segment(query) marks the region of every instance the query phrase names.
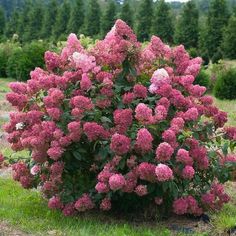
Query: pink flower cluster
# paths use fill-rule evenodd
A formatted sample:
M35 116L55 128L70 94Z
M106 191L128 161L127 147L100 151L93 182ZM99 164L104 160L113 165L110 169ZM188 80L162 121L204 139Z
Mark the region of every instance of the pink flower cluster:
M173 202L173 211L178 215L188 214L192 214L198 216L202 214L203 212L203 210L199 205L197 201L194 197L190 195L191 196L182 197L178 199Z
M221 179L223 173L233 172L236 160L235 153L225 154L224 143L226 138L230 148L235 147L236 127L223 127L227 120L227 114L218 110L213 104L213 98L204 95L206 88L193 83L203 61L199 58L191 58L182 45L172 48L164 44L158 37L153 36L150 43L143 48L130 27L121 20L117 20L114 26L105 38L89 49L83 48L75 34L70 34L65 47L60 54L49 52L45 53L46 70L38 68L31 72L29 80L25 83L18 82L10 84L11 91L6 98L18 111L10 114L10 122L3 126L8 135L7 139L14 151L29 150L31 155L29 160L19 162L13 165L13 177L25 188L39 187L47 200L50 209L60 209L66 217L95 208L106 211L120 204L127 208L139 200L162 205L173 203L173 211L177 214L189 214L200 215L203 211L220 207L229 200L221 185L212 183L213 181L225 182ZM4 160L0 154L0 165Z
M201 200L205 207L207 207L213 210L220 210L224 203L225 203L229 202L230 198L229 195L224 192L224 188L223 185L217 183L213 183L213 184L210 191L202 195Z

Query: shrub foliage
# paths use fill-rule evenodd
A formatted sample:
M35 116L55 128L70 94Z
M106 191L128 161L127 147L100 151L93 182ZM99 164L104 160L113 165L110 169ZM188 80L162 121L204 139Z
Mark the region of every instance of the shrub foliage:
M207 70L201 69L194 82L194 84L198 84L202 86L205 86L208 90L210 86L210 77L208 73L205 71Z
M194 79L199 72L202 60L198 58L191 59L182 45L172 49L166 45L157 37L153 36L150 43L143 49L130 28L119 19L103 41L99 41L89 50L84 49L74 34L69 36L66 46L59 55L50 51L45 53L46 70L38 68L31 72L31 79L24 83L19 82L10 84L12 92L7 95L8 101L19 110L10 115L10 122L3 127L9 134L8 140L14 150L30 149L31 153L29 160L21 161L13 166L14 179L20 182L24 188L41 187L41 191L48 200L48 206L53 209L60 209L67 216L95 208L103 210L118 209L144 210L152 206L163 208L167 214L169 208L178 214L190 214L199 215L208 209L219 209L229 198L221 184L230 179L230 174L234 167L236 156L229 153L235 148L236 128L221 129L227 120L227 114L215 108L211 96L204 96L205 88L199 85L193 85Z
M16 44L11 50L7 61L6 70L7 77L14 78L21 81L25 81L29 79L29 75L31 70L38 66L43 68L44 62L44 53L47 49L47 45L43 42L39 42L35 41L28 44L26 44L22 47Z
M222 70L217 79L216 82L214 89L215 96L218 98L223 99L236 99L236 69L234 68L227 68L229 69Z

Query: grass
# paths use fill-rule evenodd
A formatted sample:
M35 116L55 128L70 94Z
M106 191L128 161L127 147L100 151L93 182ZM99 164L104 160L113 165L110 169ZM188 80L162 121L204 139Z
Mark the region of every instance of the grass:
M9 83L14 81L13 79L7 78L0 78L0 100L4 99L6 93L10 91L9 87L8 86Z
M14 81L13 79L7 78L0 78L0 115L3 113L7 112L12 110L12 108L10 104L5 100L5 97L6 93L10 91L10 88L8 86L9 83ZM5 121L5 118L3 118L1 115L0 117L0 128ZM0 129L1 131L1 127Z
M12 225L26 232L38 235L47 235L54 231L58 235L63 235L76 236L80 235L84 236L88 235L109 236L111 235L150 236L154 235L167 236L172 234L168 229L165 229L159 225L150 228L150 227L144 225L136 226L127 223L117 222L104 222L104 220L85 215L75 218L65 218L58 212L49 210L46 205L46 203L40 196L38 192L25 190L20 187L17 183L9 179L0 179L0 219L5 220Z
M117 236L115 235L123 236L127 235L132 236L169 236L173 235L184 236L184 233L174 233L163 226L163 222L154 222L150 225L143 223L136 224L124 222L112 219L111 217L99 214L93 215L81 214L80 216L72 218L67 218L57 211L52 211L48 209L45 201L36 190L25 190L17 183L10 179L6 179L0 178L0 219L6 221L11 225L27 233L30 233L34 235L48 235L83 236L91 235L106 236ZM211 215L213 227L209 230L190 235L200 236L221 235L236 224L236 211L235 202L228 204L219 213ZM232 186L231 193L234 197L233 201L236 201L235 192L235 186Z

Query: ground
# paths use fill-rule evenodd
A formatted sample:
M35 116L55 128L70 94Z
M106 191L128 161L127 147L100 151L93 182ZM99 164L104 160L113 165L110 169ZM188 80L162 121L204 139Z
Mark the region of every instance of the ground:
M223 210L217 213L208 213L211 220L209 225L198 219L192 219L185 217L172 217L166 221L134 221L118 219L112 215L98 213L94 214L85 214L75 218L65 218L60 213L49 210L46 206L46 202L38 192L34 190L24 190L19 185L10 178L11 174L11 170L7 167L0 170L0 235L12 236L17 235L21 236L30 235L50 235L57 236L61 235L76 236L99 235L104 236L108 235L151 236L163 236L176 235L180 236L187 235L205 236L226 235L236 235L236 231L230 234L226 231L236 226L236 183L227 183L227 189L233 200L223 208ZM0 79L0 150L7 156L10 156L14 159L27 155L27 152L13 153L5 140L5 136L1 128L1 125L8 119L8 115L12 108L4 99L5 94L9 90L7 86L11 79ZM229 118L228 125L236 125L236 101L222 101L215 99L216 106L229 113Z

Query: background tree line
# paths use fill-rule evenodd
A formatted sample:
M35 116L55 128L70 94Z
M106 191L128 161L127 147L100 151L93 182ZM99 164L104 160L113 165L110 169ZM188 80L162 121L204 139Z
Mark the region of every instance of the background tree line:
M179 2L168 3L163 0L156 1L150 0L91 0L87 1L83 0L12 0L0 0L0 38L2 42L13 37L18 37L21 43L29 42L40 39L52 41L64 40L69 33L83 34L95 38L102 38L109 30L113 26L115 19L120 18L127 22L137 33L139 40L144 41L149 40L152 34L158 35L163 41L171 45L180 44L184 44L185 46L193 56L200 55L207 61L211 58L214 62L223 57L232 58L236 58L236 11L234 7L236 6L236 0L192 0L184 4Z

